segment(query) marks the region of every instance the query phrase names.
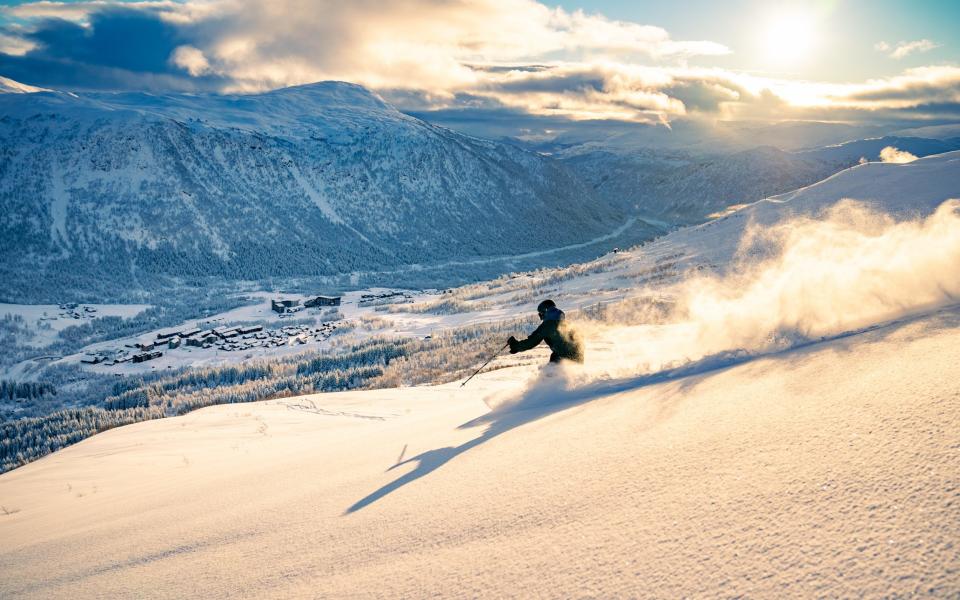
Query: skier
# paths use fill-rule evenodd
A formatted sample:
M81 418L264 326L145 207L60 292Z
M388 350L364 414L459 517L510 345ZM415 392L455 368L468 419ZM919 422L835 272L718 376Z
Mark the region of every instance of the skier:
M536 309L542 322L528 338L519 341L512 335L508 340L511 355L532 349L543 341L549 346L552 351L550 358L550 363L557 363L563 360L570 360L580 363L584 363L584 354L582 344L571 327L566 323L564 312L558 308L552 300L548 299L540 303Z

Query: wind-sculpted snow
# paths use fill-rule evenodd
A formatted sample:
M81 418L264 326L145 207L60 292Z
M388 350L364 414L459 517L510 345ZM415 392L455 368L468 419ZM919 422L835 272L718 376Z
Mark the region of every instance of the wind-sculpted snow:
M211 276L250 280L271 277L311 276L396 268L404 265L525 253L580 243L609 233L628 219L624 213L593 201L592 193L552 160L506 145L464 136L403 115L364 89L348 84L326 83L250 96L37 93L0 95L0 260L10 296L33 301L67 290L141 288L158 276L202 277Z

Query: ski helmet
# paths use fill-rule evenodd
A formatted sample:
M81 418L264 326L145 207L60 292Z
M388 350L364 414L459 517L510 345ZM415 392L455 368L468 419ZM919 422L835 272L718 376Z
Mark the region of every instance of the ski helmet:
M542 317L548 309L556 307L556 304L551 299L547 299L538 304L537 310L538 314Z

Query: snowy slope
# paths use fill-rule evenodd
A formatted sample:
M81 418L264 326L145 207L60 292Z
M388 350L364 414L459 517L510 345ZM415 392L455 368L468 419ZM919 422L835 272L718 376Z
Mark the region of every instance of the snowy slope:
M64 93L0 94L0 195L0 270L12 287L7 296L28 302L69 292L98 290L116 296L129 287L143 288L161 276L201 277L216 276L247 280L393 269L405 265L526 253L585 242L621 227L629 215L596 201L590 190L550 159L506 145L464 136L400 113L363 88L346 83L327 82L247 96L123 93Z
M565 149L557 155L561 162L593 186L599 195L611 203L617 203L646 217L677 223L698 223L732 205L745 204L814 183L858 163L862 159L877 161L882 149L889 146L921 157L960 149L960 138L944 140L889 136L852 141L800 151L785 151L772 146L763 146L735 152L723 152L718 149L702 148L696 151L659 148L620 148L599 143L589 143Z
M871 163L855 166L814 184L785 194L762 200L708 223L675 232L662 242L680 248L714 264L724 265L732 258L747 227L753 224L767 226L796 215L816 216L843 199L853 199L863 202L884 213L901 219L929 215L944 201L951 198L960 198L960 150L923 158L910 164Z
M798 152L799 155L813 157L830 162L854 164L862 158L871 161L880 160L880 151L886 147L893 147L920 157L948 152L960 149L960 137L955 137L944 140L914 137L890 136L851 141L840 144Z
M328 395L205 409L186 416L116 429L0 477L0 500L9 514L0 516L0 596L34 598L113 596L164 597L496 597L643 596L670 597L953 596L960 593L956 492L960 471L954 434L960 424L960 384L953 374L960 357L960 312L952 310L742 365L676 379L637 380L613 391L596 390L542 407L489 414L481 398L523 382L523 369L498 370L461 389L451 386Z
M742 207L723 216L700 225L679 229L639 248L604 257L576 269L578 275L571 277L542 276L546 280L557 280L554 284L539 286L565 306L585 307L632 296L660 294L664 283L671 285L690 270L723 273L740 264L737 259L742 240L749 230L763 229L799 217L818 218L843 199L853 199L874 210L900 220L929 217L946 199L960 198L960 150L923 158L908 164L869 163L853 167L812 185ZM490 283L491 299L496 303L507 301L513 295L536 285L537 277Z

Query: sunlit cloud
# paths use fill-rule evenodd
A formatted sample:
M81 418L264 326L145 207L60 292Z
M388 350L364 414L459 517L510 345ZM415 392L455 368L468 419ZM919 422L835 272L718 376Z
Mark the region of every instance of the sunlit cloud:
M925 117L960 104L960 68L949 66L914 68L888 78L849 83L802 81L695 65L698 59L729 54L731 49L711 40L676 40L662 27L615 20L596 14L550 7L533 0L355 0L351 2L215 0L117 2L112 0L67 3L43 1L0 9L4 15L21 19L15 26L0 27L0 74L46 87L206 91L248 93L324 80L348 80L373 89L403 109L424 112L453 109L496 111L572 120L605 120L663 123L679 118L853 119L902 111ZM790 53L812 40L813 34L791 21L791 39L775 36ZM885 48L891 54L925 51L923 40Z
M901 59L915 53L923 53L939 47L940 45L928 39L922 39L913 41L902 41L892 45L884 41L879 42L873 46L875 50L882 52L895 59Z
M22 19L36 19L53 18L73 21L83 24L87 22L91 14L98 11L118 7L124 7L132 9L152 9L164 11L179 11L187 7L180 3L173 0L146 0L126 2L119 2L115 0L96 0L73 2L63 2L42 0L38 2L31 2L10 6L0 7L0 15Z
M37 44L25 38L14 35L10 35L0 34L0 53L16 56L22 56L35 48Z
M4 15L23 19L38 18L55 18L78 21L85 20L91 12L105 7L109 4L103 1L83 2L54 2L45 1L35 2L11 6L3 6L0 10Z
M864 108L912 108L927 104L960 102L960 67L948 66L910 68L896 77L872 80L862 84L845 86L845 93L832 97L834 101Z
M198 76L206 73L210 71L210 65L202 51L192 46L187 45L183 45L177 47L171 56L171 62L177 66L185 70L192 76Z
M623 58L646 60L679 60L701 55L716 55L730 52L725 46L709 41L676 41L662 28L617 21L579 11L569 12L528 0L487 0L469 3L416 1L331 3L316 11L315 3L292 0L258 3L223 0L215 18L197 21L192 25L202 39L192 44L205 52L213 71L233 78L238 91L270 88L324 79L346 79L376 88L419 89L440 95L484 85L487 75L471 66L477 64L492 66L539 61L576 61L588 56L593 60Z

